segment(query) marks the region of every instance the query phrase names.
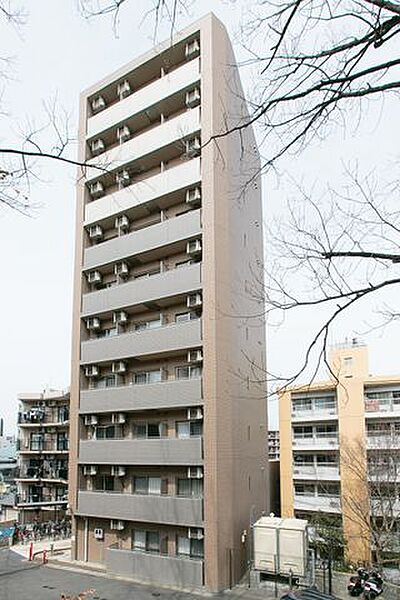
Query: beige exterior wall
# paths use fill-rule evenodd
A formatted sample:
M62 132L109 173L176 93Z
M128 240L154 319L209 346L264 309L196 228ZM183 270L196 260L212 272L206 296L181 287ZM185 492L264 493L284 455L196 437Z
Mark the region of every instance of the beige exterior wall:
M257 292L253 273L263 273L263 251L260 164L252 129L246 128L242 133L223 137L216 143L210 141L211 137L238 123L238 118L245 119L247 113L235 60L225 28L213 15L209 15L176 37L173 44L200 32L201 61L201 132L202 140L201 175L202 197L201 215L203 255L201 266L201 285L203 297L203 310L201 326L203 358L202 394L204 432L202 440L204 477L204 586L214 592L229 587L239 580L245 570L250 550L250 527L263 511L269 511L268 464L266 453L267 411L264 385L259 382L265 380L265 326L258 316L263 310L262 304L254 299L253 292ZM86 190L82 179L77 187L77 227L71 395L71 433L70 502L72 512L76 511L79 449L79 440L85 437L79 417L80 390L87 385L80 373L80 342L88 337L80 321L81 298L89 289L81 274L85 246L90 243L83 227ZM101 550L98 541L93 539L93 521L80 516L76 520L74 552L77 559L104 563L104 548L115 543L115 533L107 532ZM83 94L81 98L80 157L84 158L86 150L85 137L87 100L103 88L107 97L107 85L136 69L139 78L144 76L143 64L158 53L154 50ZM175 245L164 265L173 270L176 261L184 258L184 246ZM141 360L146 365L178 364L180 357ZM178 202L170 206L166 215L172 220L182 207L182 195ZM168 548L172 556L175 551L176 529L168 533ZM169 42L158 51L176 52ZM164 311L168 318L173 319L172 305ZM106 279L113 279L104 267ZM153 169L150 159L146 159L149 169ZM146 219L140 219L137 224L142 226ZM170 168L176 157L171 155ZM172 425L169 434L175 435ZM257 365L255 373L251 362ZM133 368L140 370L140 363ZM122 548L130 549L130 543Z

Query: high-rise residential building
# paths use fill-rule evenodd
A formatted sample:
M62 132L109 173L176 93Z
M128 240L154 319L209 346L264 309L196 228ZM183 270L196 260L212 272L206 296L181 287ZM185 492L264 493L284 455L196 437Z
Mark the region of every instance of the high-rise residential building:
M348 558L354 561L368 561L380 536L389 545L390 530L395 535L400 517L400 474L398 470L400 459L400 376L370 376L368 370L368 348L354 340L349 344L345 343L332 349L330 359L331 379L289 389L280 396L280 460L282 517L294 516L316 520L329 516L329 522L343 527ZM388 531L384 530L384 518L388 524Z
M18 433L17 447L18 451L17 504L19 512L19 520L23 523L61 519L65 517L68 503L68 461L69 439L69 391L46 390L41 393L27 393L19 394Z
M238 71L226 30L212 14L87 89L81 96L80 160L92 163L78 183L77 199L76 268L72 357L70 503L75 528L73 554L77 560L104 564L108 571L140 580L188 588L224 589L240 579L250 555L250 526L267 506L268 468L265 446L267 431L264 384L265 332L256 278L263 268L263 245L259 155L251 126L213 141L212 137L248 118Z

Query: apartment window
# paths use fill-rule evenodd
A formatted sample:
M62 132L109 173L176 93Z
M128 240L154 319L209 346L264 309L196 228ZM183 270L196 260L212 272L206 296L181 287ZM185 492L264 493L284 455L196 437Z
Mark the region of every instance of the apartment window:
M200 437L203 433L203 425L202 421L183 421L176 423L176 427L177 437L181 439L192 437Z
M161 315L158 319L150 320L138 323L135 324L135 331L141 331L149 329L153 329L158 328L162 326L162 322Z
M114 486L115 478L109 475L101 475L96 477L94 481L94 485L95 491L114 491Z
M30 438L30 450L36 451L40 451L43 450L44 446L44 440L42 435L33 433Z
M95 439L117 439L122 437L122 428L115 425L107 425L105 426L97 426L95 429Z
M180 313L175 315L175 322L178 323L186 322L199 319L199 315L196 313L192 311L187 311L189 312Z
M315 489L313 484L309 484L305 483L305 484L296 483L294 487L295 489L295 495L302 496L314 496Z
M69 448L68 437L66 432L61 432L57 434L57 450L62 451L67 451Z
M325 424L323 425L318 425L316 428L316 436L319 437L323 437L332 438L336 437L337 433L337 428L336 424L334 425Z
M137 373L133 374L133 384L146 384L157 383L162 381L162 373L161 369L157 369L159 370L155 370Z
M90 383L90 387L101 388L106 388L113 387L117 385L117 378L116 374L111 374L104 377L101 377L96 380L94 380Z
M293 434L295 439L306 438L312 438L313 436L312 426L299 426L293 428Z
M202 373L202 367L200 366L192 366L186 365L188 366L184 366L176 367L175 372L175 378L178 379L188 379L201 377Z
M317 487L317 496L332 497L338 497L340 494L339 484L329 483L325 483L327 484L319 484Z
M163 487L162 485L162 481L160 477L142 477L138 476L133 478L133 488L135 494L152 495L161 495Z
M107 328L102 330L97 333L97 337L101 338L106 337L112 337L118 335L118 332L116 328Z
M203 479L196 479L178 478L177 481L177 496L194 497L192 496L198 497L203 495Z
M176 545L177 551L176 551L178 556L183 556L195 558L204 558L204 545L203 540L190 539L185 536L177 536L177 541Z
M168 434L168 424L165 422L156 422L152 423L138 423L133 426L133 433L134 437L138 438L147 439L152 439L166 437Z
M144 552L156 553L160 553L160 536L159 532L153 531L138 530L134 530L132 536L132 549Z
M336 407L335 397L319 397L314 399L314 408L316 411L327 410L334 410Z
M293 399L292 402L292 412L298 412L311 411L312 409L312 403L311 398L300 398L298 399Z
M62 406L57 408L57 421L60 422L64 422L69 420L69 408L66 406Z

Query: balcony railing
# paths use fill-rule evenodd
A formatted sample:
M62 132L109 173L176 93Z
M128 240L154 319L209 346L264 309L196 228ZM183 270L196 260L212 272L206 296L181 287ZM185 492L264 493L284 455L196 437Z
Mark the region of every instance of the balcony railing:
M18 494L16 501L17 505L26 504L61 504L69 502L65 495L58 497L56 495L48 494Z
M68 480L68 468L54 469L46 470L36 467L28 467L24 468L21 468L19 474L19 479L45 479Z
M293 478L316 480L338 480L340 476L339 473L339 469L338 465L333 464L328 466L302 465L294 464L293 469Z
M294 507L296 510L313 511L317 511L337 513L341 510L340 496L324 496L301 494L295 494L294 499Z

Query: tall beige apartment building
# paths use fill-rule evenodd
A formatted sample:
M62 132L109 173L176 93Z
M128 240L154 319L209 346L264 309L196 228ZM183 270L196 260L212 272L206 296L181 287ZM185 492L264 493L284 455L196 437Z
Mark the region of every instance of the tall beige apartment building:
M251 127L212 142L212 137L246 120L247 112L235 59L224 26L210 14L181 33L107 77L81 94L80 158L93 164L79 180L77 195L76 253L71 402L71 434L70 505L74 523L73 553L77 560L104 564L109 572L140 580L187 588L225 589L238 581L246 567L250 549L250 526L267 507L268 467L265 446L267 430L265 392L254 374L253 362L263 369L265 362L265 329L259 318L262 307L254 295L254 274L263 267L262 211L259 156Z
M333 374L330 380L288 390L280 398L280 456L282 517L296 516L309 519L329 515L341 524L347 544L347 556L352 561L369 561L374 544L372 530L381 516L391 519L393 523L400 514L400 498L395 497L399 492L397 464L400 447L400 376L369 376L367 347L354 341L332 349L329 363Z
M16 505L21 523L30 523L36 521L43 521L63 519L66 515L68 500L68 462L69 440L69 391L46 390L39 393L23 393L18 395L19 406L18 419L18 438L17 442L18 472L16 479L18 491Z

